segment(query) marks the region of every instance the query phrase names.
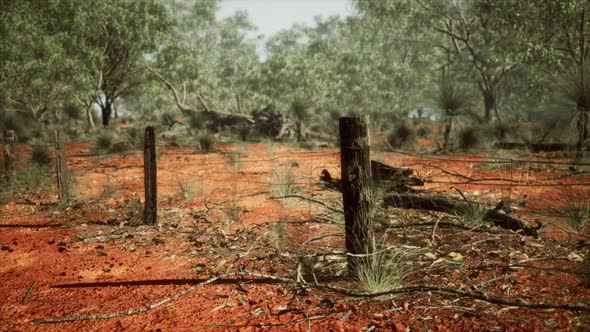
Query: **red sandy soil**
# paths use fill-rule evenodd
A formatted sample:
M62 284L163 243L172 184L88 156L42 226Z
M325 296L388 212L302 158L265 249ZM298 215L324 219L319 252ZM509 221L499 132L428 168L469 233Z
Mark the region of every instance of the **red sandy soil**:
M57 205L56 188L25 192L0 208L0 331L194 331L198 330L349 331L524 331L589 330L590 312L557 308L525 308L517 303L573 304L590 307L590 292L580 259L589 255L588 239L569 234L563 220L547 213L549 206L576 190L587 197L589 181L588 173L571 174L567 164L536 163L531 157L512 163L486 163L506 160L487 156L415 156L375 151L372 158L396 166L414 168L415 174L427 182L422 189L432 194L459 197L459 190L468 198L493 206L502 199L512 199L516 215L534 225L537 220L546 224L538 238L488 226L470 230L445 226L449 222L458 222L456 217L443 214L391 209L381 213L389 222L385 232L377 231L378 243L412 249L414 254L407 264L411 271L402 286L435 285L506 300L505 305L425 288L382 297L354 296L364 291L344 275L344 228L321 217L330 211L316 201L338 207L338 193L324 191L319 184L319 173L325 168L339 176L339 152L334 149L311 151L276 145L225 145L206 155L189 148L159 147L158 175L159 205L157 226L138 225L143 197L143 158L140 152L95 156L87 144L69 144L68 167L76 178L74 199L70 204ZM292 172L300 198L274 199L279 172ZM297 271L307 254L314 265L314 277L306 283L296 282ZM49 322L71 316L73 321Z

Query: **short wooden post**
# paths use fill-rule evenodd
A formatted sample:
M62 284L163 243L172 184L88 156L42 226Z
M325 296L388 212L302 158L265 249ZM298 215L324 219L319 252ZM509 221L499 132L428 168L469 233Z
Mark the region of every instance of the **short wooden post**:
M4 144L3 148L4 160L4 165L5 173L9 180L14 178L16 174L16 166L15 168L16 160L15 150L16 136L14 130L7 130L4 134Z
M145 128L144 147L144 181L145 195L144 218L144 224L156 224L157 220L157 178L156 155L155 135L153 127L149 126Z
M54 131L55 140L56 158L57 179L58 191L59 199L61 203L65 202L69 199L68 184L67 159L63 129L59 128Z
M358 117L341 117L339 122L341 157L341 171L343 202L345 222L345 230L348 268L351 275L355 274L358 264L375 252L375 243L373 231L373 208L371 196L371 174L370 157L369 120L368 115Z

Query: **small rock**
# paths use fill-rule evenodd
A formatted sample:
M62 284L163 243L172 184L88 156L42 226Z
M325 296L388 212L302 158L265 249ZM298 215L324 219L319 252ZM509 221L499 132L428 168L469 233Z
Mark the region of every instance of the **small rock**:
M2 246L0 249L0 250L5 251L12 252L14 251L11 247L4 245L6 246Z

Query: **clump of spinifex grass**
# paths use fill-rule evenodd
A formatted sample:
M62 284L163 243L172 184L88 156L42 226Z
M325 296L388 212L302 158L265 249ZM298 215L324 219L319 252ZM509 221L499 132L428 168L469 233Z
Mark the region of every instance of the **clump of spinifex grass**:
M563 190L556 191L555 195L552 195L554 198L548 210L550 214L559 218L563 218L572 231L580 235L588 234L588 227L590 223L590 189L580 186L574 186Z
M199 132L196 137L199 144L200 150L205 153L212 152L215 147L217 140L216 136L211 132L207 130L206 130Z
M404 279L411 271L407 262L407 254L400 251L395 251L384 249L366 257L359 258L356 268L353 275L363 290L369 293L378 293L400 288Z
M465 224L470 227L479 227L485 224L486 220L485 220L487 212L487 208L483 205L475 202L467 202L467 204L457 211L456 214L460 219Z
M288 196L296 194L300 190L296 186L296 179L292 173L292 168L278 168L273 171L271 178L271 191L274 196L281 197Z

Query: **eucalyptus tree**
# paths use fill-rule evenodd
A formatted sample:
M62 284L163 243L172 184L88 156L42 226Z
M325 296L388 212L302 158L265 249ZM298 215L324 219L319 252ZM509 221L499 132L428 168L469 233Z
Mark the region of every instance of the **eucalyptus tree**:
M590 138L590 2L580 0L550 0L546 1L537 0L513 3L512 10L504 14L505 20L513 26L515 30L530 36L528 46L528 55L532 63L550 70L548 75L553 81L557 81L558 90L570 103L576 114L574 120L577 135L576 140L576 158L581 157L583 148ZM499 5L505 5L508 0L499 0Z
M252 107L251 99L252 95L248 77L253 76L258 64L255 41L246 36L247 32L255 29L245 13L241 12L222 20L217 19L218 0L185 1L168 0L165 5L174 20L173 31L164 41L160 50L154 60L147 63L154 76L172 92L176 105L181 111L190 115L200 114L229 116L235 113L237 117L248 117L240 114L245 113L244 108ZM221 106L224 110L213 109ZM204 113L197 112L204 109Z
M467 0L451 1L429 0L385 0L381 1L355 0L355 3L360 10L383 21L389 21L394 23L398 20L408 19L414 23L409 25L406 35L420 40L443 52L439 64L454 67L460 71L466 71L479 90L484 106L484 118L489 122L493 114L500 119L497 108L498 92L506 77L516 69L522 66L527 50L526 36L521 35L500 15L504 11L510 11L513 6L499 7L496 1L486 0Z
M14 111L28 115L38 125L46 114L68 96L73 88L70 84L75 73L77 61L67 46L70 36L68 31L71 23L70 17L71 9L63 3L58 1L50 2L26 0L0 2L0 89L2 97L0 107L1 112Z
M350 17L344 20L337 17L325 19L317 18L312 26L296 26L273 37L267 45L269 56L262 69L265 92L286 104L296 100L295 106L304 98L317 115L328 113L341 114L370 113L377 115L403 112L407 113L413 106L422 103L420 96L430 82L428 55L421 51L421 44L407 45L394 42L390 39L394 27L385 30L369 17ZM301 107L293 107L295 111Z
M165 7L158 0L103 0L95 2L70 2L77 7L75 22L76 31L72 31L73 42L77 45L80 55L83 60L80 70L86 82L86 86L91 87L87 98L100 106L103 126L108 126L112 115L113 105L117 100L142 84L143 79L142 75L144 58L157 51L160 42L166 34L170 23Z

